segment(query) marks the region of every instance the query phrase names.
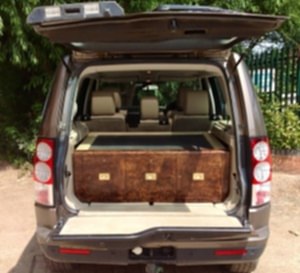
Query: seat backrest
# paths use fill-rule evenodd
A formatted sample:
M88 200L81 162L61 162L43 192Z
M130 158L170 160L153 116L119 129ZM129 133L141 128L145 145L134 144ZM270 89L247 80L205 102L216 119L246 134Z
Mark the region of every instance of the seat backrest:
M90 131L126 131L126 125L124 115L116 113L116 107L115 100L113 96L113 93L109 92L97 91L92 94L91 105L91 120L86 122Z
M172 119L176 113L180 113L183 111L185 102L185 98L188 91L192 89L185 87L180 87L178 90L176 98L176 101L173 102L167 106L167 117L170 119Z
M180 87L178 91L177 98L177 104L178 108L177 111L183 111L184 107L185 107L186 95L187 93L191 91L191 89L186 87Z
M176 112L172 121L172 131L207 131L210 129L209 106L209 97L207 91L194 91L190 90L186 92L183 110L183 113Z
M158 100L156 97L152 96L150 97L145 97L141 98L140 104L141 114L141 120L154 120L158 121L159 119L159 105Z
M116 107L114 99L112 93L105 92L101 91L97 91L92 94L91 105L91 113L92 117L114 115L116 112Z
M192 115L196 116L196 115L208 117L209 115L209 99L208 92L204 91L188 91L186 94L183 111L184 110L184 115Z
M169 131L170 127L166 124L160 124L160 116L158 99L156 97L152 96L150 97L143 97L140 102L141 116L140 122L138 128L134 131L147 131L151 132L164 131Z
M96 91L98 92L102 92L108 94L112 94L112 95L114 99L115 104L117 112L121 109L122 105L122 101L120 93L120 89L116 87L107 87L100 91Z
M108 94L112 94L116 107L116 112L122 114L125 118L127 115L127 110L123 109L122 108L122 100L120 92L120 89L116 87L108 87L99 92L103 92Z

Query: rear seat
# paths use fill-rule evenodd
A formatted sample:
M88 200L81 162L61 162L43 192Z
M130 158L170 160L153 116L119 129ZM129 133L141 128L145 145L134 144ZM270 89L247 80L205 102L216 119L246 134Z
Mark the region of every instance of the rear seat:
M103 92L107 94L112 94L113 97L115 102L116 108L116 112L123 114L125 116L127 115L127 111L122 109L122 101L120 93L120 89L119 88L111 87L107 87L100 91L97 92Z
M175 112L171 122L172 124L172 131L209 131L211 123L209 116L209 97L207 91L196 91L188 90L185 96L183 108L183 112Z
M126 125L125 118L124 114L116 113L117 109L114 97L112 92L97 91L92 94L91 105L91 120L85 121L90 131L112 132L121 131L126 131Z
M181 112L183 111L184 107L185 98L186 94L189 90L191 90L190 88L182 87L178 90L176 101L172 103L171 102L172 108L173 109L169 109L167 113L167 117L170 119L172 119L176 113Z
M153 96L149 97L143 97L140 102L141 117L140 122L138 129L138 131L167 131L171 128L167 125L161 125L160 122L160 116L158 99L157 98Z

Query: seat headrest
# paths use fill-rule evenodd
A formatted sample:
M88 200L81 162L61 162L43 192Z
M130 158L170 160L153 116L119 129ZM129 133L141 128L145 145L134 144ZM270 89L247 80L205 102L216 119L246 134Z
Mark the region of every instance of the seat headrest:
M209 101L208 92L206 91L188 91L186 94L184 111L185 115L209 115Z
M116 112L116 108L113 96L111 93L101 92L103 91L99 92L95 92L92 94L91 109L91 115L95 116L100 115L114 115Z
M180 87L178 91L177 98L177 106L181 109L179 110L183 110L185 108L185 104L186 96L187 92L194 91L191 88L187 87Z
M116 87L108 87L98 92L100 92L111 93L113 96L115 103L117 109L119 110L122 106L122 102L120 93L120 89Z
M141 118L142 120L151 119L158 119L159 117L159 106L158 99L155 97L143 97L140 102L141 114Z

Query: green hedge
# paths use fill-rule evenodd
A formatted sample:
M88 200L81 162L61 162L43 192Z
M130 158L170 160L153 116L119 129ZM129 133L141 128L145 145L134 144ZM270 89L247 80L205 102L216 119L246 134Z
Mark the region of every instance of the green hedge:
M266 126L270 140L272 149L275 151L288 150L300 150L300 120L299 116L300 110L300 105L295 105L281 106L279 102L275 100L269 101L262 95L260 95L262 109L264 116Z

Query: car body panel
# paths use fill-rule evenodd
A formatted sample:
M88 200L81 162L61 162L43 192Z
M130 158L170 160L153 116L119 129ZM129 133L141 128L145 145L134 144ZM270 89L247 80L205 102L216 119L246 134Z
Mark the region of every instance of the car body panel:
M264 250L268 237L268 230L264 228L251 233L250 230L226 229L222 230L218 229L201 230L177 229L167 230L159 229L132 236L117 237L81 236L61 236L49 229L42 228L38 228L37 233L37 237L43 252L50 259L60 262L104 264L124 265L140 263L153 263L181 265L229 264L233 263L251 261L256 261ZM132 250L137 247L147 250L152 250L172 248L176 254L172 257L156 256L157 257L132 255ZM244 255L222 256L216 256L216 250L228 250L226 249L245 250ZM61 255L60 248L78 249L87 251L88 255Z
M224 10L223 12L205 11L195 11L191 12L185 11L178 12L166 11L132 14L121 16L112 16L106 17L99 15L99 18L88 18L79 16L74 18L66 17L62 15L60 19L48 21L42 18L39 20L30 19L35 17L34 12L28 18L28 23L33 25L36 32L55 43L63 44L77 51L108 52L144 53L155 52L187 51L224 50L229 49L237 43L243 40L255 37L259 37L265 33L277 29L283 22L286 17L241 13Z

